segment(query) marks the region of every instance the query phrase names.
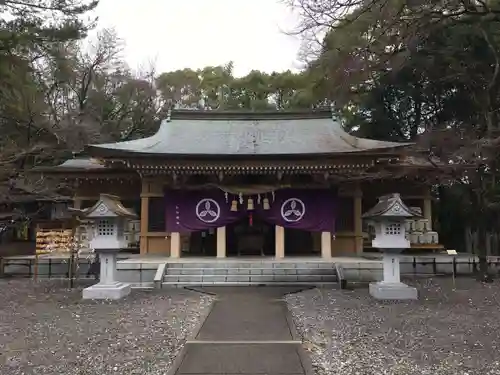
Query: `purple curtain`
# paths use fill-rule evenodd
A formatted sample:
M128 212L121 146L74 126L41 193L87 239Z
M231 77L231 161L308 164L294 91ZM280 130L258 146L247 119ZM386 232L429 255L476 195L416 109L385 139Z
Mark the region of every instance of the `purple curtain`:
M335 216L335 197L334 192L330 190L294 189L284 189L276 192L275 197L275 201L271 203L270 210L264 210L260 206L256 211L260 217L272 224L282 226L286 228L292 228L313 231L323 231L334 232Z
M231 201L227 202L223 191L216 190L190 191L170 190L165 191L166 215L166 232L189 232L224 226L235 222L245 217L247 213L240 210L236 212L230 211Z
M274 198L271 194L261 195L259 204L258 196L244 196L242 205L237 196L230 195L226 198L224 192L217 190L191 191L169 190L165 192L166 216L166 232L189 232L224 226L235 222L246 217L251 213L274 225L312 231L323 231L334 232L335 216L335 204L336 200L334 192L330 190L284 189L276 192ZM231 211L231 204L235 198L238 202L237 212ZM247 208L249 198L253 199L254 209L250 211ZM263 206L264 198L269 200L269 209L265 210Z

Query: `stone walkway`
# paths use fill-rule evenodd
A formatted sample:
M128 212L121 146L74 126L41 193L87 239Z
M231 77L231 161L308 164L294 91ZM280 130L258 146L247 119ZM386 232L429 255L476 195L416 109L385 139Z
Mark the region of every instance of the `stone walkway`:
M302 348L302 343L295 333L295 329L282 296L299 289L266 287L255 288L245 287L234 288L230 287L202 288L204 292L212 293L217 296L211 311L194 339L187 342L184 350L177 359L173 374L177 375L198 374L217 374L234 375L238 374L299 375L308 375L312 373L310 363Z

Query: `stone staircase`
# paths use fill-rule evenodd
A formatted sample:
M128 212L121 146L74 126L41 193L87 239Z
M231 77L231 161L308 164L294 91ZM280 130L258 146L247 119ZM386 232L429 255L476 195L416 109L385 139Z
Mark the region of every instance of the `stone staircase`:
M187 262L168 263L165 267L162 280L162 287L175 286L179 287L192 286L223 285L228 286L275 285L311 285L320 286L336 284L338 279L334 263L308 261L284 262L268 260L264 261L238 262Z

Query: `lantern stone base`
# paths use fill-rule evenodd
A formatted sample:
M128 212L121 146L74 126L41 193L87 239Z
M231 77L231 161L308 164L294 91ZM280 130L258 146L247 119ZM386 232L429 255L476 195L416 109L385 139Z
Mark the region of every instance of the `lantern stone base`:
M112 248L110 249L96 249L95 251L98 253L100 261L100 282L83 290L82 297L84 299L110 299L115 300L120 299L130 294L131 288L129 284L116 281L116 256L120 249L118 248Z
M383 282L370 283L369 288L370 295L376 299L383 300L414 300L418 299L418 292L416 288L407 285L401 282L392 283L381 281Z
M131 288L129 284L118 282L113 282L115 283L103 284L99 283L90 287L84 289L82 295L82 299L108 299L115 300L120 299L130 294Z

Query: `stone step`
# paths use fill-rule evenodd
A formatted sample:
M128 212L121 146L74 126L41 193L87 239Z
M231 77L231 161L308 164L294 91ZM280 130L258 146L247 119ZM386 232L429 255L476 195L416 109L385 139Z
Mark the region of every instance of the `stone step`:
M167 269L180 268L203 268L207 269L214 268L237 268L241 269L262 268L281 269L304 268L319 269L317 268L326 269L335 269L335 263L317 262L299 262L295 263L283 262L214 262L210 263L196 262L186 262L184 263L170 263L167 265Z
M336 275L239 275L235 274L221 275L168 275L168 274L163 277L164 282L180 283L189 282L199 283L202 282L216 282L220 283L229 282L243 282L247 283L249 282L262 283L285 282L336 282L337 278Z
M216 285L225 286L260 286L264 285L269 286L307 286L328 287L335 286L339 284L335 281L335 282L285 282L278 281L270 282L261 283L263 282L215 282L204 281L200 282L163 282L161 287L179 287L210 286Z
M162 281L164 286L236 285L242 286L261 285L332 285L337 284L337 279L335 263L319 262L306 262L302 261L292 262L274 262L258 261L247 261L197 262L188 262L170 263L166 266Z
M325 268L250 268L222 268L218 267L216 268L166 268L166 275L226 275L230 274L239 275L336 275L335 269Z

